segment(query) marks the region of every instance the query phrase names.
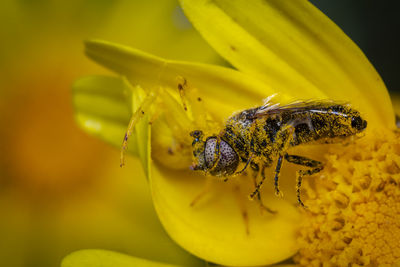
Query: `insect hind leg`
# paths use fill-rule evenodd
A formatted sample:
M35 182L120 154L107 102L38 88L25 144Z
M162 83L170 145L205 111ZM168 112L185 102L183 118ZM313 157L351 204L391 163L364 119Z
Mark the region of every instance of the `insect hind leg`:
M304 170L299 170L297 173L296 190L297 198L298 202L302 207L307 208L301 199L301 190L302 178L307 175L309 176L319 172L323 169L323 163L302 156L292 155L285 154L285 160L292 163L299 165L310 167L312 169Z

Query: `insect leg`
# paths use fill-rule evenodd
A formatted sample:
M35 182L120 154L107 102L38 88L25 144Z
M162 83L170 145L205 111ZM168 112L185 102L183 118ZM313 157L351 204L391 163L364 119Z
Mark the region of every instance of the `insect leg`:
M282 197L283 195L279 188L279 178L282 165L282 161L284 153L289 147L293 138L295 128L291 125L287 125L281 130L277 133L277 139L274 144L274 149L277 153L279 155L275 171L274 183L275 189L275 194L278 196Z
M177 86L182 105L185 112L191 113L194 123L198 128L203 129L207 127L207 115L206 110L204 106L203 99L200 97L197 89L191 86L185 78L179 75L176 79L178 84Z
M282 165L282 162L283 156L279 156L276 167L275 172L274 182L275 190L275 194L278 196L282 197L283 195L279 188L279 177Z
M259 196L260 192L260 190L266 178L264 170L267 166L264 165L262 169L261 176L261 180L257 183L255 183L255 189L249 196L249 197L252 201L256 195Z
M178 82L178 89L180 97L182 104L183 107L186 112L187 110L187 99L185 95L185 92L187 88L187 80L181 76L179 76L176 78Z
M249 164L252 160L253 156L254 153L251 153L248 160L247 161L245 165L241 170L234 173L233 175L238 175L242 173L247 168Z
M253 122L250 129L251 135L252 136L250 144L250 154L248 159L245 165L241 170L234 173L234 175L238 175L245 171L245 170L251 162L254 163L252 160L252 159L254 155L254 132L256 128L256 124L257 123Z
M261 170L254 171L253 179L254 183L254 186L257 187L257 177L260 172L261 174L262 180L265 180L266 176L265 175L265 171L266 167L264 164L263 166L261 169ZM275 215L276 211L272 210L268 207L264 205L260 192L258 190L257 197L257 201L259 202L261 210L264 210Z
M308 170L298 170L297 175L296 190L298 203L302 206L306 208L304 204L301 199L301 188L302 180L303 176L307 175L311 175L319 172L323 169L323 165L321 162L307 158L302 156L292 155L285 154L285 159L289 162L300 165L310 167L312 168Z
M259 165L253 162L251 162L251 167L253 171L253 176L254 187L256 188L258 183L257 182L257 178L260 172ZM261 200L261 196L259 191L257 194L257 198L260 202ZM262 169L261 170L261 176L264 177L265 175L264 170L266 168L264 168ZM265 178L264 179L265 181Z
M155 110L151 117L149 119L149 123L150 125L153 124L154 120L155 122L157 118L162 114L163 110L162 109L158 109L156 110Z
M319 167L323 167L323 163L306 157L295 155L293 155L285 154L285 160L286 160L291 163L295 164L309 167L314 168Z
M155 101L157 95L155 91L150 91L150 92L143 100L139 107L133 114L130 119L130 121L121 146L120 163L120 167L124 166L125 162L125 158L124 155L127 148L128 142L129 137L131 136L136 125L149 109L154 101Z

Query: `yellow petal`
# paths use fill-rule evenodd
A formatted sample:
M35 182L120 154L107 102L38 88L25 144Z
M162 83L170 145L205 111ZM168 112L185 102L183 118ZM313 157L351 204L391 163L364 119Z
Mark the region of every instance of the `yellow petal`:
M207 41L224 57L233 65L242 71L253 75L262 80L280 92L291 94L299 99L327 97L336 100L346 100L365 113L370 126L378 127L384 125L393 125L394 119L389 97L385 87L380 77L361 51L332 21L306 0L290 1L272 0L262 1L216 0L212 1L204 0L195 1L181 0L181 4L186 14Z
M112 251L88 249L89 250L82 250L74 252L64 258L61 264L61 267L126 267L131 267L135 266L146 267L178 267L178 265L174 265L152 261L140 258L130 256Z
M297 250L295 234L299 217L297 207L284 200L278 198L274 195L272 186L268 184L262 189L265 193L263 197L264 203L271 209L278 211L277 215L260 211L257 201L250 201L247 196L254 188L250 177L239 176L225 183L221 181L216 181L205 194L193 207L189 204L201 193L204 186L205 178L203 174L195 174L189 171L176 171L158 166L154 166L153 173L150 181L155 207L162 223L169 234L177 243L190 252L199 257L215 263L231 266L253 266L271 264L284 260L294 254ZM246 212L248 219L248 229L242 212Z
M181 76L187 80L190 85L198 89L200 95L207 104L207 108L224 118L228 117L235 111L257 105L261 105L263 99L270 95L276 93L275 89L255 78L232 69L213 65L201 64L186 62L166 60L143 52L135 49L102 41L90 41L86 43L86 52L88 56L97 62L114 71L127 77L131 84L140 86L145 89L161 86L177 91L177 77ZM282 102L286 102L293 98L283 93L279 93L276 100Z

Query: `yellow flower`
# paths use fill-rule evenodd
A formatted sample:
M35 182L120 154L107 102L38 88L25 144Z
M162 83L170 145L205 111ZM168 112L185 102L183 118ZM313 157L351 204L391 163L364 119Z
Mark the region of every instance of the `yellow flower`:
M399 226L396 221L400 214L396 203L399 193L396 163L399 152L394 132L394 117L390 99L382 80L357 46L331 21L307 1L269 1L181 0L183 9L196 28L217 52L236 68L167 60L133 49L101 41L86 42L86 52L89 57L119 74L122 78L93 76L78 81L74 87L77 120L83 128L119 147L130 116L127 106L135 112L146 95L156 93L158 97L149 115L147 111L135 129L135 133L131 140L131 152L140 157L150 183L154 204L160 219L171 238L188 251L205 260L225 265L250 266L272 264L283 260L299 252L294 260L303 264L320 264L332 259L331 264L343 265L352 264L356 254L363 258L358 262L369 264L394 262L398 251L397 239ZM204 198L195 207L189 206L206 182L204 176L188 170L191 160L191 141L188 133L200 126L211 127L211 131L218 132L224 120L234 112L261 104L262 99L278 92L276 101L282 103L304 99L330 99L349 102L368 120L368 128L363 138L345 148L341 144L334 146L320 146L315 149L314 158L326 152L327 168L317 176L316 187L304 185L310 210L303 211L294 205L294 169L287 167L282 178L282 188L286 193L283 199L276 198L269 184L263 187L263 199L277 214L261 213L256 203L247 200L248 193L252 191L250 178L241 175L227 183L214 182ZM214 124L194 121L190 113L184 110L179 100L177 77L183 77L188 83L188 93L200 98L207 116ZM382 207L380 214L362 217L369 206ZM78 253L66 258L65 266L70 266L82 259ZM385 229L393 234L381 233L378 221L391 221ZM376 223L375 227L362 228L361 223ZM310 153L309 149L297 148L298 153ZM82 257L86 260L91 254L85 251ZM364 184L367 176L371 181L369 187ZM193 103L193 113L201 109ZM385 240L382 245L377 242L381 237ZM387 146L386 150L379 150L381 145ZM301 220L306 226L298 226ZM248 228L244 219L247 215ZM351 160L357 161L352 167Z
M311 208L305 214L299 236L300 253L295 258L302 266L312 266L321 262L328 263L334 266L346 266L350 263L366 266L392 266L396 261L400 265L400 192L399 188L400 178L400 131L392 132L385 128L375 132L375 136L346 147L337 147L331 150L326 157L326 169L321 175L321 179L315 179L313 187L307 187L309 198L307 205Z

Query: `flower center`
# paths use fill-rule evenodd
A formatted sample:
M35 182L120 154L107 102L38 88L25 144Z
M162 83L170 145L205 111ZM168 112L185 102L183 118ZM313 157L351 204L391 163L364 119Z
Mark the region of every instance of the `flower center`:
M343 147L333 148L327 158L326 168L316 180L304 185L304 190L308 196L306 204L310 209L304 212L304 222L299 232L298 239L301 248L294 260L302 266L322 266L322 262L328 266L348 266L348 264L355 264L365 266L390 266L400 259L400 136L400 132L383 131L384 133L374 133L374 139L361 138L356 144Z

